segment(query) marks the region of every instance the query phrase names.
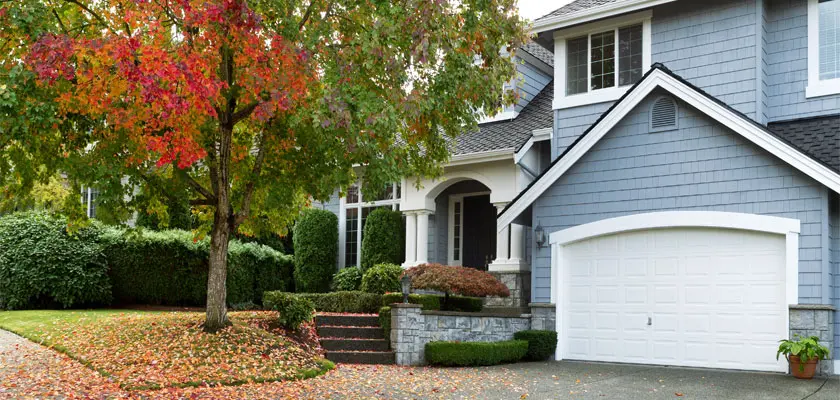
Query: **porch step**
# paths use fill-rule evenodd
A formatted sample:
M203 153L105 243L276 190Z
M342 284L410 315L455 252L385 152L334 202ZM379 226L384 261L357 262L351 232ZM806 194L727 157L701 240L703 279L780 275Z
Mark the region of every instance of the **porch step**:
M395 364L395 353L392 351L374 352L364 351L327 351L326 358L331 361L337 363L368 364L375 364L390 365Z
M317 326L342 326L365 327L380 327L378 315L332 315L328 314L326 315L317 315L315 318L315 322Z
M377 326L375 327L370 326L362 327L332 326L318 326L316 323L316 329L319 337L328 338L359 339L384 339L382 328Z
M349 339L323 338L320 341L322 347L329 352L330 351L370 351L387 352L389 349L389 344L386 340L374 339Z

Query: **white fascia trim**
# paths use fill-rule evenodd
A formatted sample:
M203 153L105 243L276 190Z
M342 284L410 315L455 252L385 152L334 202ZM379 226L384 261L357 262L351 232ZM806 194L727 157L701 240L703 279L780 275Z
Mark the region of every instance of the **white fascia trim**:
M550 140L553 135L553 128L545 128L541 129L537 129L532 131L532 135L524 145L515 153L514 158L514 163L518 164L536 142L541 141Z
M548 64L537 58L523 49L521 49L516 52L516 56L522 59L529 64L548 75L553 76L554 72L553 68Z
M536 129L532 131L532 137L535 142L537 141L550 140L553 136L553 127L548 128Z
M750 121L707 97L659 69L654 69L644 80L593 127L563 158L558 161L522 194L498 220L498 226L507 226L543 193L618 123L656 88L660 87L737 133L834 191L840 194L840 175L763 130Z
M676 0L627 0L585 9L578 12L538 20L534 22L531 33L534 34L573 26L597 20L615 15L619 15L641 10L663 4L669 3Z
M807 33L808 47L807 61L808 69L808 83L805 93L806 98L810 98L838 94L840 94L840 78L820 81L819 76L819 13L818 0L808 0L807 13L807 21L808 29Z
M456 155L452 156L446 166L453 166L470 164L494 161L505 160L514 158L514 148L505 148L503 149Z
M585 105L616 101L630 89L632 85L619 86L591 91L572 95L566 95L566 40L573 38L640 23L642 24L642 66L648 66L652 64L652 29L651 25L652 13L650 9L601 21L595 23L554 32L555 58L554 71L554 98L551 105L554 110L576 107Z
M787 304L798 304L798 269L800 220L751 214L709 211L666 211L640 214L611 218L577 226L551 233L550 238L552 252L551 259L551 302L557 305L556 316L556 330L560 335L561 342L566 336L562 306L565 293L561 293L563 270L567 265L563 257L565 245L599 236L646 229L689 227L708 227L757 231L785 235L786 242L785 247L785 283ZM563 360L562 347L558 346L556 353L556 360ZM789 326L789 313L785 313L785 327Z
M492 116L484 116L479 120L478 124L482 124L494 122L505 121L514 119L518 116L518 112L517 112L511 107L503 111Z

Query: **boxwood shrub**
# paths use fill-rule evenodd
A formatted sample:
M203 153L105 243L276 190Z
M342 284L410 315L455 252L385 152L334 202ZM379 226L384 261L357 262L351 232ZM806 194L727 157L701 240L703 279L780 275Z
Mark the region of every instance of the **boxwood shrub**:
M293 240L295 256L295 264L294 275L296 291L309 293L328 292L330 288L330 281L335 271L336 259L338 248L338 220L336 215L328 211L319 209L309 209L299 218L294 227Z
M383 263L399 264L404 261L405 228L401 212L383 208L377 208L368 215L365 222L361 250L361 269L365 271L375 265Z
M0 218L0 309L20 309L50 307L66 307L107 304L111 301L111 285L108 278L107 267L100 244L96 240L100 230L99 225L95 224L71 234L67 232L67 223L64 218L41 213L16 213Z
M353 266L339 270L333 277L332 284L333 291L357 291L361 288L362 272L360 268Z
M397 292L401 291L400 278L403 272L403 268L398 265L384 263L386 264L378 264L364 271L362 281L361 290L366 292L382 294L390 292Z
M319 293L297 293L292 295L311 301L316 311L323 312L350 313L363 313L372 314L377 313L382 305L382 295L357 291L341 291L343 292Z
M277 311L279 315L278 319L281 325L287 328L296 330L302 323L311 321L314 315L315 310L311 301L301 296L295 296L294 294L274 291L276 292L265 292L263 299L263 303L266 308L272 310Z
M113 228L109 228L99 237L107 260L115 301L125 304L147 304L201 306L205 305L209 254L209 243L208 239L196 241L190 231L173 230L156 232L150 231L136 232ZM229 304L261 303L262 293L268 290L290 290L292 286L293 259L266 246L233 240L229 243L227 286L227 300Z
M454 366L483 366L514 362L521 360L528 353L528 342L523 340L512 340L496 342L458 342L438 341L430 342L425 345L425 358L431 365Z
M557 333L553 331L543 330L526 330L514 333L514 339L519 340L524 340L529 343L528 352L525 358L534 361L541 361L547 359L555 354L557 343Z

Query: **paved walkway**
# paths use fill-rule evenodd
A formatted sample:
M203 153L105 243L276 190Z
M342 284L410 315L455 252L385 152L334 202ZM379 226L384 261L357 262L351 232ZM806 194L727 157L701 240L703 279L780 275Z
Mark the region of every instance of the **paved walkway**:
M220 399L260 398L273 399L293 398L308 399L590 399L787 399L840 400L840 377L802 381L781 374L742 373L712 370L565 362L520 363L504 366L456 369L452 368L418 368L342 365L324 376L303 381L246 385L234 387L170 389L150 392L124 392L114 383L67 357L0 329L0 398L115 398L174 399L187 398Z

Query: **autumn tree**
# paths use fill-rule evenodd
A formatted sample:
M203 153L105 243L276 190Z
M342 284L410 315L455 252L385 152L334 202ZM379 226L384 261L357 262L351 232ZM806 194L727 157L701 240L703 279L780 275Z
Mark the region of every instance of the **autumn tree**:
M336 187L346 187L356 179L353 166L363 166L364 190L375 190L403 176L433 176L440 173L452 137L475 127L479 110L493 111L515 99L504 87L516 72L509 55L525 40L525 24L516 13L513 0L13 0L0 3L0 180L11 174L21 180L24 188L61 170L75 186L96 183L100 199L117 219L128 220L136 210L164 213L171 197L186 194L201 225L197 232L210 234L211 248L205 329L213 332L227 324L225 283L228 240L233 233L252 235L282 231L311 199L326 199Z

